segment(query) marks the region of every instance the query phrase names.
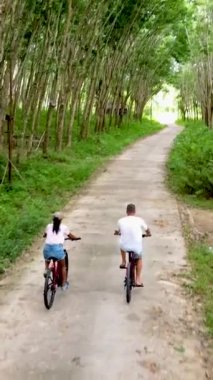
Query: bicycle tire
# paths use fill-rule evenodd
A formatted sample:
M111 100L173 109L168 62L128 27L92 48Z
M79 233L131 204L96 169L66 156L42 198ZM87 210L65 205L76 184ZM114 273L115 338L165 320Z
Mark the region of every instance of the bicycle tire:
M131 263L128 263L127 269L126 280L126 299L127 303L130 303L131 299L132 284L131 273Z
M45 306L48 310L52 307L54 300L56 291L53 282L53 274L51 270L47 275L45 279L44 288L44 294L43 292L44 298L44 302Z
M68 254L66 250L67 249L64 249L65 257L65 264L67 273L68 275L69 267L69 261Z

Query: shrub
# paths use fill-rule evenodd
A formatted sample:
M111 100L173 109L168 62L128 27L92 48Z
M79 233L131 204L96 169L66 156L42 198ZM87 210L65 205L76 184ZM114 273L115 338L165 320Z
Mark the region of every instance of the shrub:
M212 198L213 196L213 131L205 126L200 122L193 123L188 122L183 132L177 137L170 155L168 163L169 175L170 183L175 191L181 194L185 194L196 195L197 197Z

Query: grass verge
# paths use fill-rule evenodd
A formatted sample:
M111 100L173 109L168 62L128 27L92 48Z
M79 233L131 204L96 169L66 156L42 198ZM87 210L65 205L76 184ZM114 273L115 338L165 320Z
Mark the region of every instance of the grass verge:
M21 163L18 168L21 174L21 179L18 173L14 179L12 190L5 185L1 185L0 190L0 221L1 225L0 246L0 273L3 273L7 268L21 253L25 249L30 245L33 239L43 228L49 219L52 212L63 207L74 193L81 187L94 171L104 163L109 158L121 152L124 148L138 139L160 131L164 127L156 122L148 120L143 120L142 124L134 122L128 123L121 128L112 129L109 133L105 133L99 136L94 135L84 141L73 141L73 148L65 150L60 154L52 151L45 160L40 153Z
M205 323L208 329L210 335L213 337L213 250L203 244L192 244L189 248L189 259L191 264L193 281L192 286L193 293L199 297L204 307Z
M177 124L182 125L186 127L181 134L177 137L170 154L167 165L168 169L168 180L169 186L178 196L186 204L193 207L208 209L213 209L213 131L209 129L200 121L195 122L190 120L185 122L177 120ZM196 243L188 240L187 234L185 234L188 247L188 255L191 266L191 270L190 277L191 281L189 286L193 294L199 297L203 306L205 323L208 329L210 336L213 337L213 252L209 247L202 243Z
M201 121L186 121L185 124L186 128L184 130L176 139L170 154L167 166L168 166L168 174L169 184L172 190L180 196L181 196L186 203L198 207L213 209L213 131L205 126Z

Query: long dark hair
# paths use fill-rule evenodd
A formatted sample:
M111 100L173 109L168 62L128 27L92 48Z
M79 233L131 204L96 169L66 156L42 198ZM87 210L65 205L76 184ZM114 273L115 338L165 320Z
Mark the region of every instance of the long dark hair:
M55 232L57 234L58 233L60 228L61 220L55 217L53 217L53 232Z

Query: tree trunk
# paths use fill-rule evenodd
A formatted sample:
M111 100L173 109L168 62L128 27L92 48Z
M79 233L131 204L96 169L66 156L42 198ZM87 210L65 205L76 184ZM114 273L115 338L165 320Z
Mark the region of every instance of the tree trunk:
M96 74L97 76L96 68L96 64L92 72L92 75L90 81L86 104L84 110L83 119L81 123L80 130L80 139L84 139L88 137L89 125L90 121L90 117L92 109L93 104L94 102L95 94L97 79Z
M72 140L72 134L74 122L78 104L79 99L79 95L81 90L82 85L82 81L80 80L75 91L72 95L72 99L70 109L70 116L68 124L67 133L67 142L66 146L69 147L71 146Z

